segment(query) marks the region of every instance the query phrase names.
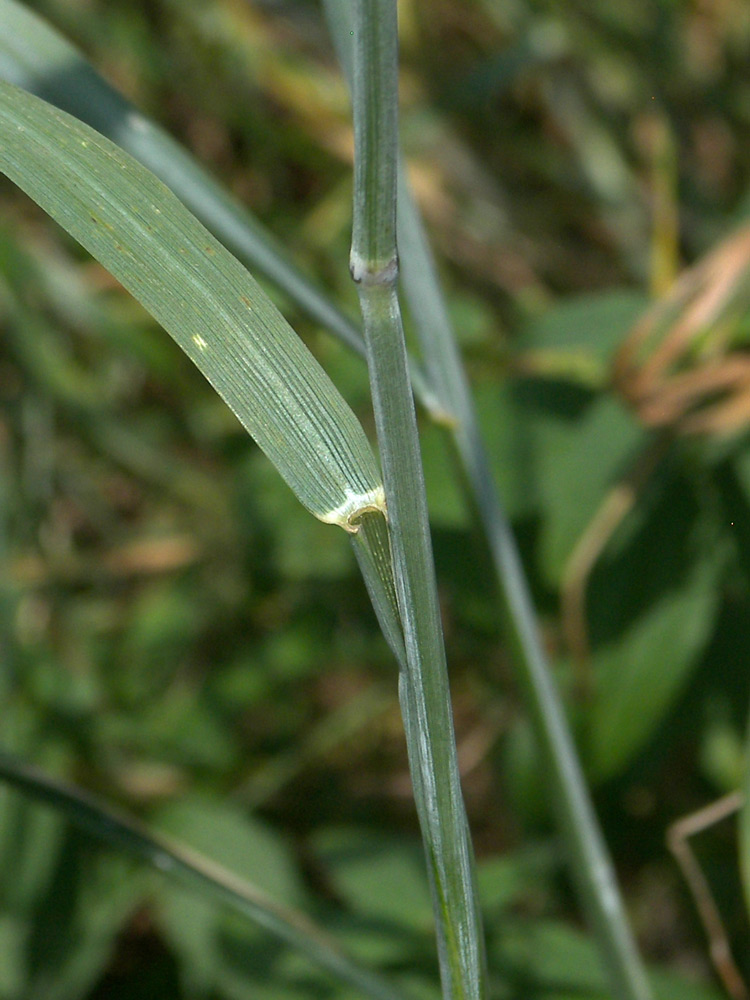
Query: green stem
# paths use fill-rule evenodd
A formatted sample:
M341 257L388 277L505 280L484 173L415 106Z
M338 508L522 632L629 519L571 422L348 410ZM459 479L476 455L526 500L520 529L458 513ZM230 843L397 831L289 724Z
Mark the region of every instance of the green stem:
M491 473L470 390L422 224L402 170L399 179L399 243L404 261L403 286L413 314L425 361L428 383L433 387L440 407L455 418L448 427L489 544L513 655L550 787L567 849L572 876L591 927L609 971L613 994L623 1000L650 1000L651 992L626 916L612 863L598 823L560 697L542 647L533 606L513 534L503 511Z
M489 544L511 642L514 662L517 666L548 781L552 789L559 825L566 845L571 874L589 923L598 941L601 953L609 972L613 994L622 1000L650 1000L651 990L627 918L608 849L602 835L557 688L543 650L527 585L511 530L502 513L490 472L482 453L475 450L473 454L464 458ZM467 447L458 437L458 448Z
M405 655L400 678L400 693L414 792L425 845L434 904L444 997L477 1000L487 995L483 936L474 878L473 856L461 791L442 634L415 412L396 288L398 269L396 249L397 31L395 0L357 0L355 7L354 112L355 134L355 192L351 271L359 291L386 495L398 608L405 638Z
M449 431L489 545L513 656L553 796L568 855L574 883L610 974L613 993L623 1000L650 1000L651 990L629 927L609 853L602 836L566 718L564 708L540 640L534 610L512 530L504 514L491 473L468 382L421 220L403 169L399 171L398 204L398 242L403 263L402 287L412 310L423 354L428 386L435 396L430 412L445 415L444 422ZM325 11L345 72L351 77L351 47L348 40L351 11L348 0L325 0Z

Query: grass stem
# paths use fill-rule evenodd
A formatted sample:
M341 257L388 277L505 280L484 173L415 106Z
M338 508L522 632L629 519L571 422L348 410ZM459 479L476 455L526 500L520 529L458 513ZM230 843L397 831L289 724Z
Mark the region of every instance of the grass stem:
M397 25L395 0L357 0L355 5L354 52L355 193L351 270L359 291L385 487L398 606L405 639L405 658L400 679L400 692L414 792L426 850L437 926L438 948L444 997L478 1000L487 994L483 935L474 880L473 857L459 779L446 665L415 413L396 286L398 271L396 244L397 114Z
M419 214L402 170L400 175L398 237L403 259L403 288L411 309L422 350L428 382L435 393L439 407L455 417L449 428L457 455L488 543L514 662L552 793L567 851L574 884L610 975L613 994L623 1000L649 1000L651 992L624 910L614 870L593 807L560 696L541 643L533 605L513 533L502 508L492 476L469 385Z

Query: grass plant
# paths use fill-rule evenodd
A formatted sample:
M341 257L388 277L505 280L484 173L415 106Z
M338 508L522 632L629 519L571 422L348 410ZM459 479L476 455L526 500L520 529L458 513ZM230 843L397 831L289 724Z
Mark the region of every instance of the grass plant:
M462 791L414 395L450 440L460 478L483 531L500 600L500 613L570 867L607 978L604 993L624 1000L648 1000L653 991L638 954L557 684L552 677L527 579L509 521L501 506L480 422L432 255L399 152L396 0L326 1L326 12L352 91L354 134L354 206L350 269L359 296L362 332L289 258L279 243L171 138L132 107L54 30L15 0L0 0L0 168L138 300L209 380L309 512L321 521L343 528L350 539L385 641L398 662L400 700L414 798L426 856L443 998L478 1000L516 988L511 971L489 972L477 873ZM413 994L408 967L389 982L301 913L74 788L48 778L12 754L1 753L0 777L103 840L180 880L202 897L229 905L363 996L393 1000ZM638 619L611 661L629 664L636 685L640 660L654 661L651 636L689 612L692 624L659 696L667 705L709 633L716 605L711 586L722 568L714 555L698 555L686 587L657 608L654 628ZM290 302L367 360L379 462L358 419L336 386L243 265L279 287ZM621 678L607 682L607 643L597 637L604 680L592 721L591 771L638 752L637 738L607 746L606 718L626 719L630 710ZM399 299L400 286L416 336L419 358L408 355ZM726 497L742 475L726 463L722 472ZM624 462L637 436L623 432L618 454ZM633 261L633 233L623 231L623 257ZM291 974L290 997L309 995ZM550 578L564 580L564 574L551 558ZM27 316L19 298L15 315Z
M473 867L473 855L461 791L444 648L416 420L397 291L399 265L396 241L397 129L397 14L394 0L364 0L355 4L353 78L355 146L354 220L350 267L360 297L384 484L399 615L403 627L405 653L399 685L416 804L419 813L433 895L444 996L459 998L487 997L483 934Z

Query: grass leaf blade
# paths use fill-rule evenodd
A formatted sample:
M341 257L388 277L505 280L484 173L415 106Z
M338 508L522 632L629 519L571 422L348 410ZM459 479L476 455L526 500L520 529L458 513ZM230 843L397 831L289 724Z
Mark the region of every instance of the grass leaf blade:
M359 354L364 354L364 343L358 328L299 270L273 236L245 207L222 188L178 142L143 115L99 74L67 40L48 23L16 0L0 0L0 77L40 97L80 119L124 149L160 178L226 247L254 271L271 280L317 322L329 330Z
M14 86L0 81L0 169L70 233L126 287L173 337L222 396L303 503L318 518L353 531L352 521L364 510L383 508L382 489L374 455L358 421L320 366L246 270L150 172L108 140L65 113Z
M0 749L0 779L39 802L57 810L71 822L102 841L141 860L206 897L227 906L253 921L287 944L303 952L314 963L325 968L339 980L346 982L372 1000L405 1000L404 995L374 973L362 967L341 950L333 939L299 911L281 905L259 889L199 853L148 829L135 820L115 812L84 792L47 776L36 768Z

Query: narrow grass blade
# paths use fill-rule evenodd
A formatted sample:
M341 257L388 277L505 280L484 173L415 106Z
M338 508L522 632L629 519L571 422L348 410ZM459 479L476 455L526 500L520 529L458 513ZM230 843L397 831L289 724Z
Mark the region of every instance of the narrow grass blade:
M333 332L359 354L364 354L364 343L357 326L306 278L266 228L212 179L196 160L161 128L148 119L107 83L70 43L40 17L15 0L0 0L0 77L44 99L85 122L129 152L161 179L228 249L255 271L271 280L316 321Z
M254 886L202 855L148 829L134 819L121 815L82 791L49 777L37 769L0 750L0 779L42 804L55 809L72 823L116 849L124 851L210 899L234 909L282 941L305 954L313 963L326 969L337 979L347 983L371 1000L406 1000L401 992L374 973L362 967L341 950L335 941L301 912L281 905Z
M435 913L444 997L478 1000L486 995L487 987L482 926L474 880L473 856L458 772L455 741L415 413L396 289L398 269L396 250L397 32L395 0L357 0L354 6L354 88L355 166L354 221L350 266L360 295L381 458L383 463L397 601L405 639L405 656L400 681L400 694L415 797L426 850Z
M40 17L15 0L0 0L0 77L68 112L116 143L160 178L219 240L249 268L272 282L310 317L363 357L366 348L360 330L294 263L274 236L239 202L218 184L191 154L108 84L71 44ZM436 398L428 386L420 366L412 359L410 365L412 384L427 411L438 416Z
M320 366L242 265L208 233L161 182L115 145L69 115L11 85L0 81L0 168L91 253L129 290L173 337L222 396L304 504L317 518L355 532L354 522L365 510L383 510L383 492L375 459L360 424Z

